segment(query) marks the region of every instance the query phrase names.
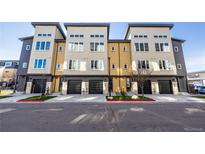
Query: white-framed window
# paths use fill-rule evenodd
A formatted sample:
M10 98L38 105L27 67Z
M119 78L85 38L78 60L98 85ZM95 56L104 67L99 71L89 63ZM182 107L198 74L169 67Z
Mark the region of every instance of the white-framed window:
M169 43L155 43L155 49L157 52L161 51L159 52L169 52L170 50L170 48Z
M72 34L68 36L71 38L84 38L84 35L82 34Z
M37 41L36 44L36 50L43 50L41 51L45 50L49 50L50 48L51 43L49 41L45 42L43 41L41 42Z
M31 46L30 45L26 45L26 49L27 51L30 50Z
M182 65L181 64L177 64L177 68L180 69L182 69Z
M91 33L90 38L104 38L104 35L100 34L92 34Z
M34 69L42 69L46 68L46 59L34 59Z
M134 38L148 38L148 35L134 35Z
M76 60L78 59L74 60L69 60L69 70L80 70L80 60Z
M5 62L5 67L11 67L12 66L12 62Z
M91 60L91 69L94 70L104 70L104 65L103 60Z
M149 69L150 68L149 65L149 61L147 60L138 60L138 69Z
M69 42L69 46L68 47L70 51L75 52L82 52L84 48L84 46L83 42Z
M90 51L97 52L104 52L104 49L105 47L103 42L90 42Z
M171 62L170 64L169 60L159 60L159 66L160 70L171 70Z
M180 51L179 50L178 46L174 46L174 51L176 52Z
M116 69L116 65L114 64L112 64L112 69Z
M138 51L136 52L141 51L139 52L149 51L149 44L148 43L144 43L140 42L142 43L135 43L135 51Z
M27 68L28 67L28 63L27 62L23 62L22 67L23 68Z
M168 38L168 36L166 35L154 35L154 38Z
M124 69L128 69L128 64L124 64Z

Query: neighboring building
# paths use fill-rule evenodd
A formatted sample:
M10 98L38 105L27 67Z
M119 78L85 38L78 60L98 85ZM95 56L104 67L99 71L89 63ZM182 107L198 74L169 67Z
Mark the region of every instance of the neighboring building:
M188 73L188 84L194 85L205 86L205 71L199 71L197 72L192 72Z
M0 86L5 87L10 87L15 85L16 78L17 68L18 70L19 61L17 60L0 60Z
M17 91L25 91L26 89L26 83L28 80L28 76L27 72L29 64L30 57L32 45L33 40L33 36L31 36L27 37L19 38L20 41L21 39L22 43L23 41L22 48L20 56L19 65L17 73L17 88L16 86Z
M25 56L28 64L27 74L25 68L23 74L19 68L19 79L25 77L25 79L20 79L23 83L19 90L24 90L26 80L26 93L38 93L47 91L52 92L62 92L62 94L107 94L109 86L113 92L130 91L137 93L143 92L135 79L135 72L140 68L150 71L150 74L144 74L149 77L145 82L144 92L147 94L176 94L179 92L186 92L187 88L186 69L182 47L183 40L170 37L173 24L129 24L126 34L125 39L113 40L109 40L109 31L110 25L107 23L65 23L64 25L67 31L67 36L66 38L59 24L60 23L32 23L35 29L35 33L33 38L22 38L23 44L20 62L20 66L23 66L24 59L25 45L29 43L32 45L30 56Z

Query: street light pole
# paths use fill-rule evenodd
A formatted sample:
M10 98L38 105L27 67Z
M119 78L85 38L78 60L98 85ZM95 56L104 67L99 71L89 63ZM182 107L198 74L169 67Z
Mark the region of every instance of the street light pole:
M109 83L108 87L109 97L111 96L111 91L110 84L111 80L110 71L110 57L108 57L108 67L109 77L109 81L108 85Z

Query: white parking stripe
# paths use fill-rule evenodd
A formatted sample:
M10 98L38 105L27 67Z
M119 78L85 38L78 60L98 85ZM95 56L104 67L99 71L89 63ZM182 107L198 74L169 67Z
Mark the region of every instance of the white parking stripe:
M12 108L8 108L6 109L0 109L0 114L3 113L13 111L17 109Z
M77 123L85 117L87 116L87 114L83 114L79 116L71 121L70 124L76 124Z

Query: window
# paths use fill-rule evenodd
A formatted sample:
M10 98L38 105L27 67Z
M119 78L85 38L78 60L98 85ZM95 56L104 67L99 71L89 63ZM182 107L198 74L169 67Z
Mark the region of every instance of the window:
M26 45L26 49L27 51L30 50L30 45Z
M12 62L5 62L5 67L11 67L12 66Z
M116 65L114 64L112 64L112 69L116 69Z
M27 68L27 62L23 62L22 67L23 68Z
M85 35L80 35L81 38L85 37L83 36Z
M138 51L149 51L149 47L148 43L135 43L135 50Z
M115 51L115 47L113 45L112 50L113 51Z
M148 38L148 35L134 35L134 38Z
M180 69L182 69L182 65L181 64L177 64L177 68Z
M125 64L124 67L124 69L128 69L128 64Z
M177 52L179 51L178 46L174 46L174 51Z
M169 36L165 35L154 35L154 38L167 38Z
M39 69L42 69L46 67L46 59L35 59L34 62L34 68L37 69L35 68Z
M43 34L43 36L48 36L45 34Z
M70 60L69 63L69 69L72 70L80 70L80 61L78 60Z
M80 37L78 36L80 35L75 35L76 38Z
M45 46L45 42L41 42L41 50L44 50Z
M167 43L155 43L155 49L156 51L169 52L170 50L169 44Z
M40 42L36 42L36 50L39 50L40 48Z
M38 34L38 36L42 36L42 34Z
M169 61L167 60L159 60L159 68L162 70L170 70L171 69L171 65Z
M147 60L138 60L138 68L141 69L149 69L149 61Z
M46 50L49 50L50 48L50 42L46 42Z
M52 35L51 34L47 34L47 36L51 37Z
M83 42L69 42L69 46L68 46L70 51L78 52L83 51L84 45L83 47Z
M62 51L63 49L63 47L62 46L58 46L58 52Z
M154 38L158 38L158 35L154 35Z
M60 70L61 68L61 64L57 64L57 70Z
M90 45L90 51L99 52L103 52L104 50L104 43L102 42L91 42Z
M70 35L70 37L74 37L74 35Z
M91 60L91 69L94 70L104 70L103 60Z
M128 47L126 46L124 46L123 50L126 51L128 51Z
M103 38L104 38L104 35L100 34L101 35L97 34L93 35L95 34L91 34L90 37L93 38L100 38L98 37Z

